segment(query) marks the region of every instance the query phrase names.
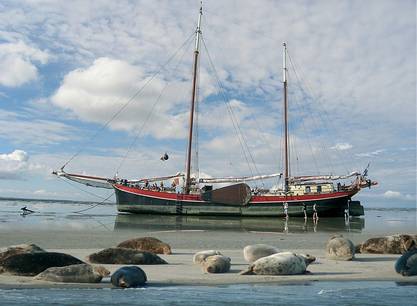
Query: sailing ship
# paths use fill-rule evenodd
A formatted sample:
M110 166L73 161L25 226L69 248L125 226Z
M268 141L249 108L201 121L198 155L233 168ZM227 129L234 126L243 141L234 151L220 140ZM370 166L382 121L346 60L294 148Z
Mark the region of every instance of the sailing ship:
M316 212L321 216L342 216L348 211L353 215L363 215L363 208L358 201L351 201L352 197L363 188L372 186L378 183L367 178L367 167L363 173L355 172L345 175L290 176L289 152L287 58L287 45L283 43L283 77L284 131L283 151L284 155L283 172L274 174L240 177L206 178L199 178L192 175L191 170L193 143L193 132L197 89L198 69L202 31L201 30L202 7L200 7L195 35L195 41L193 59L192 93L189 117L188 144L186 154L186 166L185 173L178 173L170 176L135 179L109 178L77 174L64 171L65 164L60 170L52 172L56 175L88 186L101 188L114 189L119 212L147 214L236 216L304 216L305 211L309 216ZM281 188L271 189L250 188L248 182L279 177L283 182ZM341 185L340 181L350 179L350 183Z

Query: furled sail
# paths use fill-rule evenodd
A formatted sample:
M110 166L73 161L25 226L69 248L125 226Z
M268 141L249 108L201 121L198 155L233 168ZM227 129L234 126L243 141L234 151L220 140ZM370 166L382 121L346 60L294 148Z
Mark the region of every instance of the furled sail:
M297 183L304 182L322 180L320 181L327 180L338 180L345 179L356 176L358 176L362 175L358 172L353 172L347 175L337 176L332 175L314 176L304 176L290 177L289 180L292 183Z
M276 174L264 175L252 176L240 177L236 177L216 178L201 178L199 179L199 183L230 183L234 182L234 183L250 181L265 179L267 179L277 177L281 177L283 173L274 173Z
M151 182L162 181L185 176L183 173L177 173L177 174L169 176L156 177L150 178L143 178L135 180L128 180L129 183L136 183Z
M76 174L67 173L62 170L58 170L60 171L56 171L52 172L52 174L80 183L85 185L88 186L100 188L111 189L113 188L111 182L114 182L114 179L105 178L101 177L91 176Z

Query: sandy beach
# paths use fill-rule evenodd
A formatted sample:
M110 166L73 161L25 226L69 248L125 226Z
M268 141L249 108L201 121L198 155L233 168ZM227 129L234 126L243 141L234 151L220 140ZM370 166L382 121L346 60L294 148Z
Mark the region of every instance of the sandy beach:
M417 282L417 277L404 277L396 273L394 269L394 264L399 255L375 254L357 254L354 261L338 261L326 259L324 250L327 239L333 234L327 232L305 233L291 233L273 232L210 230L175 230L152 231L134 228L129 230L107 231L94 231L66 230L50 231L44 230L22 231L16 229L12 231L3 231L0 240L0 246L24 243L34 243L50 251L56 251L70 254L82 260L86 260L86 256L101 249L114 246L121 241L135 237L152 236L171 244L173 255L159 255L170 264L166 265L142 265L141 268L147 273L149 286L179 285L210 285L268 283L298 283L318 281L365 281L380 280L400 282ZM276 246L279 250L310 254L317 257L317 261L309 266L310 274L291 276L243 276L238 273L247 267L242 250L244 246L257 243L264 243ZM36 281L29 277L23 277L0 274L0 288L99 288L112 287L107 277L100 284L67 284ZM194 252L206 249L215 249L230 257L232 262L231 272L223 274L207 274L203 273L200 266L193 264L192 259ZM344 236L350 238L354 243L358 243L368 238L372 234L352 233L343 233ZM109 271L114 272L121 265L104 265Z

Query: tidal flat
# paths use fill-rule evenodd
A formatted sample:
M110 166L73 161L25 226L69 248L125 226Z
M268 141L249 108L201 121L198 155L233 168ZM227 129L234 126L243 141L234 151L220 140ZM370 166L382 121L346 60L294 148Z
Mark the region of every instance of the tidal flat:
M181 216L158 216L118 214L114 205L101 205L93 208L94 203L86 203L51 201L1 200L0 219L0 247L25 243L33 243L49 251L56 251L70 254L82 260L86 260L86 256L101 249L115 246L122 241L130 238L150 236L155 237L171 245L173 255L159 255L170 264L166 265L141 266L148 276L148 282L145 288L132 290L110 290L112 286L108 277L98 284L55 283L35 280L29 277L0 274L0 299L7 304L13 304L9 296L19 296L23 304L30 305L33 301L24 297L33 296L68 301L67 305L74 304L82 296L91 304L98 304L99 300L93 296L117 295L117 299L127 300L138 294L144 297L143 304L150 304L159 296L160 305L171 295L176 296L176 301L184 301L184 293L195 300L219 302L236 301L242 304L253 304L253 294L259 294L259 303L266 304L278 295L288 294L283 300L290 304L303 304L303 295L310 295L323 305L331 301L330 296L343 296L358 292L364 296L368 294L364 288L377 291L386 296L409 294L410 298L414 294L417 277L403 277L395 272L394 264L399 255L391 254L357 254L354 261L338 261L325 259L325 244L329 237L335 234L340 234L357 244L371 237L403 233L416 234L416 210L412 208L381 208L367 209L363 218L320 218L316 225L311 219L292 218L288 220L269 218L228 218ZM258 243L273 245L280 250L314 255L318 259L307 268L311 273L303 275L281 276L238 275L248 266L243 257L243 249L246 245ZM223 274L205 274L198 265L193 264L192 259L194 252L213 248L231 258L232 266L230 272ZM34 210L34 214L22 215L19 209L24 206ZM103 265L112 272L122 265ZM387 305L381 302L368 305ZM113 300L105 299L111 305Z

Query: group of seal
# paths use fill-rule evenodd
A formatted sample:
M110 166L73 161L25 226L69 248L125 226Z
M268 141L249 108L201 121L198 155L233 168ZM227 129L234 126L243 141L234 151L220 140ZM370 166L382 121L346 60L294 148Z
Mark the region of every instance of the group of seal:
M193 262L196 264L200 264L202 268L205 273L226 273L230 270L231 264L231 259L228 257L222 255L220 251L212 250L201 251L194 254L193 258Z
M67 254L55 252L49 252L33 244L23 244L0 249L0 273L7 273L24 276L33 276L37 280L59 282L92 283L100 282L102 278L110 275L110 272L105 268L101 266L95 266L88 264L77 258ZM131 239L118 244L124 247L109 248L92 254L87 257L91 263L118 264L167 264L167 262L154 253L167 254L171 254L171 249L169 245L155 238L149 237L142 238ZM119 287L132 287L142 285L148 280L144 271L138 267L131 266L119 268L112 276L111 279L113 285Z

